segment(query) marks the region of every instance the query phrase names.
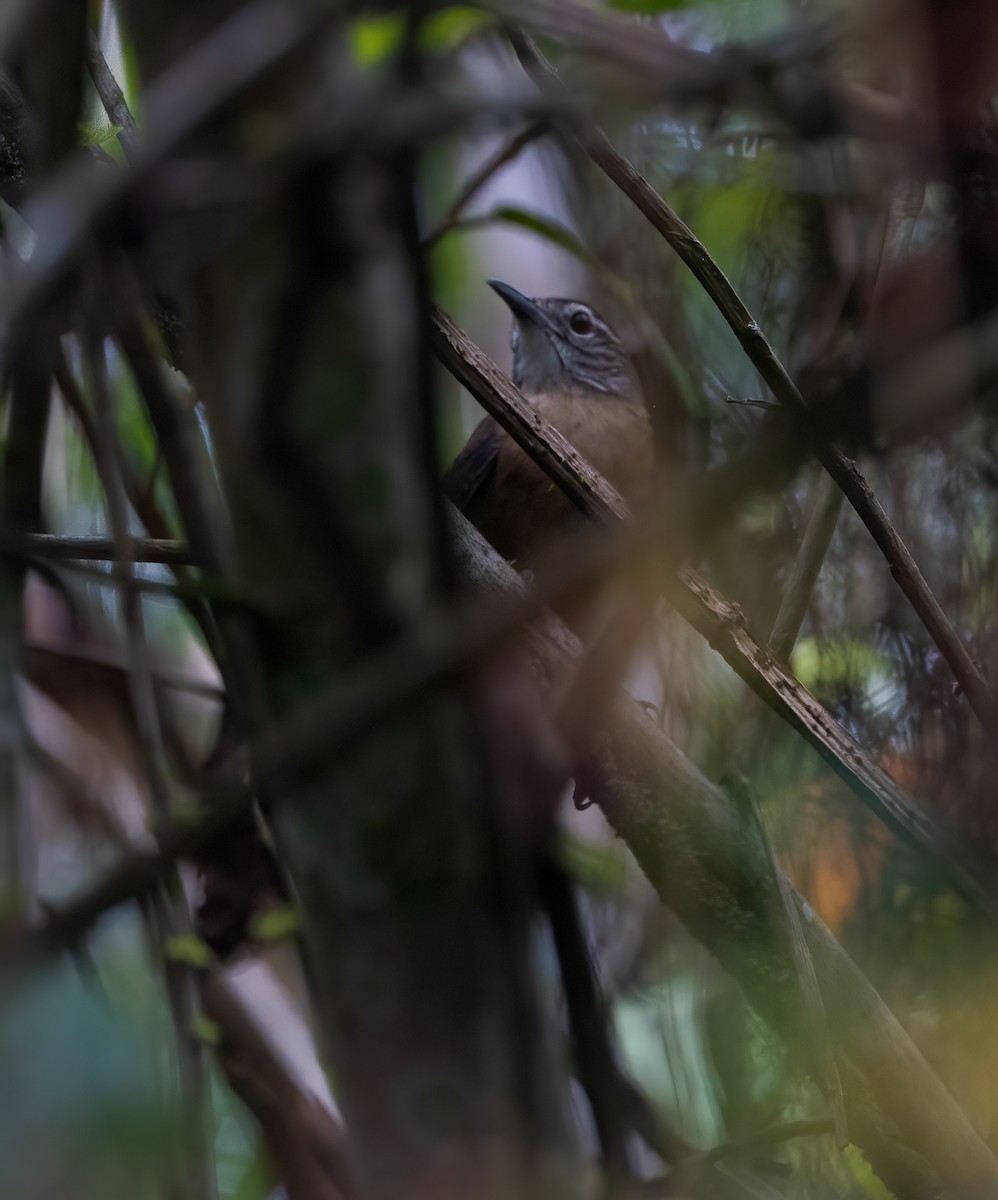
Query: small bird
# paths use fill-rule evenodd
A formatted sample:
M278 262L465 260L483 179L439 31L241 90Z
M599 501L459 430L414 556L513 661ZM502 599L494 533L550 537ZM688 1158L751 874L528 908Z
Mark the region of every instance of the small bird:
M591 306L577 300L556 298L530 299L503 281L487 281L512 311L513 381L546 422L552 425L617 489L632 508L647 498L653 482L654 462L652 429L636 372L619 337ZM502 556L535 573L557 564L559 546L585 522L579 510L490 416L481 421L443 479L445 493Z

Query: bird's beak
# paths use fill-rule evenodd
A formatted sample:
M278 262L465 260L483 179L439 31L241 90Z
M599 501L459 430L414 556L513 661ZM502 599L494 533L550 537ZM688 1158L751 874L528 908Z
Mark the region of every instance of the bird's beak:
M547 314L532 300L505 282L495 279L490 279L486 282L500 297L508 306L516 318L528 321L542 328L549 328L550 320Z

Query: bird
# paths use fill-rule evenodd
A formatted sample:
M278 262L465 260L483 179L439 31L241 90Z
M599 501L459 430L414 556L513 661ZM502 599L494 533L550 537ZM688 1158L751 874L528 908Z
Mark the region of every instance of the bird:
M633 509L649 497L655 470L652 429L637 373L619 336L595 309L581 300L558 298L529 298L507 283L492 278L486 282L512 311L512 381L542 418L560 432L588 462L614 486ZM481 420L443 478L444 493L502 556L530 575L551 574L570 551L571 535L586 523L580 511L491 417Z

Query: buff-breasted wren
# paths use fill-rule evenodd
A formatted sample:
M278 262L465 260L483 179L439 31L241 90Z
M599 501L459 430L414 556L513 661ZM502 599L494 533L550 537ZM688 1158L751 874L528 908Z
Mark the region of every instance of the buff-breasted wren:
M555 298L531 299L500 280L487 281L512 311L513 381L546 422L558 430L592 466L606 478L633 508L649 496L654 474L653 436L637 373L618 335L592 307L578 300ZM558 560L558 550L584 521L580 511L490 416L478 425L444 477L444 491L501 555L523 568L540 574Z

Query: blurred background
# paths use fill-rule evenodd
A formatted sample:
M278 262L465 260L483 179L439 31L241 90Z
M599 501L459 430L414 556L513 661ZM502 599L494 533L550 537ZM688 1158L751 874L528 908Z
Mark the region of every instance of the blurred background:
M0 16L0 333L4 394L0 624L0 1193L14 1198L240 1200L517 1194L838 1197L991 1195L998 1188L994 920L998 482L998 17L986 0L749 0L410 4L9 0ZM530 296L580 298L604 313L635 359L663 476L658 507L610 565L642 616L613 659L549 678L508 635L518 600L469 618L437 481L484 414L442 363L435 304L508 373L511 314L484 282L495 276ZM629 716L672 765L662 777L606 715L622 681L645 711ZM731 605L705 630L670 584L684 561ZM620 814L641 787L665 813L658 834ZM607 168L606 147L630 163L666 215ZM583 686L581 749L560 718Z

